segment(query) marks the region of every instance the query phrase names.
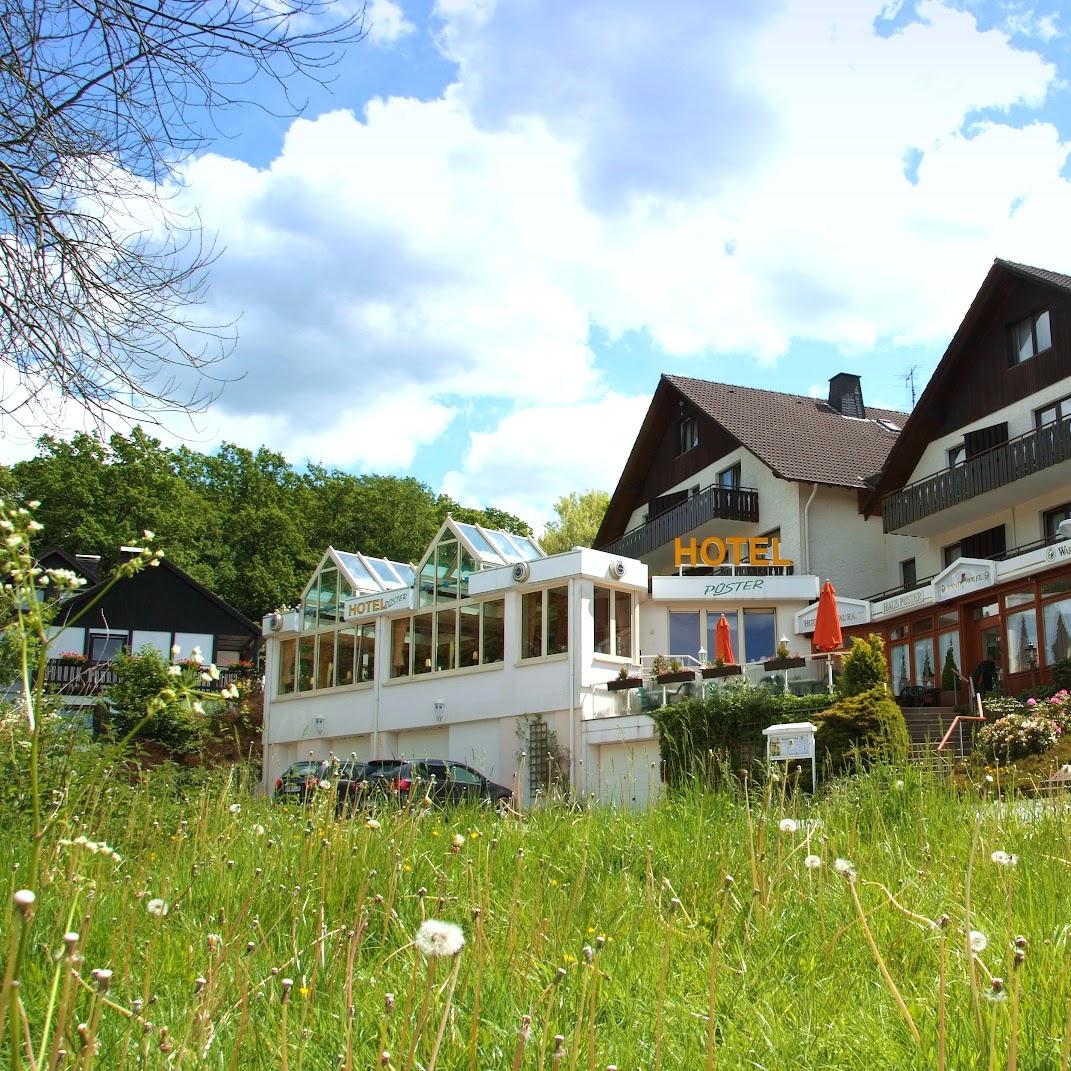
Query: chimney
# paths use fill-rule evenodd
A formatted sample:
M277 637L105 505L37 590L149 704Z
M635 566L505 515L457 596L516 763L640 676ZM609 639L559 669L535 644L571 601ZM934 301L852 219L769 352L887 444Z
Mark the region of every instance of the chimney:
M862 419L866 417L862 394L860 376L854 374L841 372L833 376L829 382L829 391L828 404L844 416Z

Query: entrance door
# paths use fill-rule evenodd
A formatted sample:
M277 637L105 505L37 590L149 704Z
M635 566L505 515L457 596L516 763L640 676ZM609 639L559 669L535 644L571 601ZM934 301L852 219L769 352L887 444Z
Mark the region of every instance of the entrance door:
M963 671L974 678L976 686L981 693L999 688L1006 672L1003 648L1003 635L998 602L971 606L968 627L968 643L969 659Z

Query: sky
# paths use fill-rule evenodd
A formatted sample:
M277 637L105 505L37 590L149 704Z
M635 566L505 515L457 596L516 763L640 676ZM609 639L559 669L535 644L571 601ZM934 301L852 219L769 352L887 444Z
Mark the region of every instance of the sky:
M589 488L613 489L662 371L818 396L839 371L860 373L866 403L901 410L910 408L909 371L919 394L996 256L1070 272L1071 19L1056 2L901 0L368 0L367 36L347 50L330 90L311 92L300 119L246 109L221 116L219 136L184 167L180 204L197 211L222 252L211 273L206 316L237 325L237 344L221 370L227 382L207 413L171 431L202 450L224 440L354 472L411 474L467 504L508 508L540 527L560 495ZM6 433L0 448L4 460L30 452L29 438Z

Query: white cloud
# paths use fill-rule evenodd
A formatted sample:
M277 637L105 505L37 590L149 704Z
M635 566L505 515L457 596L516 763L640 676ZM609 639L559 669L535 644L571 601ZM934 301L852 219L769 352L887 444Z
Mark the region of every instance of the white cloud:
M402 8L392 0L371 0L367 7L365 24L368 29L368 38L372 43L383 46L388 46L415 32L416 27L406 17Z
M508 412L495 428L477 432L445 483L450 494L541 516L568 490L613 486L648 398L612 391L588 343L593 327L611 338L641 331L666 353L666 370L685 371L691 358L744 353L771 365L799 338L861 356L887 343L927 343L940 353L995 255L1067 269L1063 236L1071 225L1071 191L1061 174L1069 148L1040 113L1058 71L997 29L981 33L972 15L931 0L919 0L915 20L882 37L874 23L899 8L879 0L785 0L782 5L678 1L656 8L636 2L544 5L438 0L442 46L458 66L458 79L439 100L375 99L359 117L344 110L292 123L279 156L263 170L213 154L190 165L186 193L227 251L213 272L209 314L224 321L241 312L239 346L226 371L235 378L210 416L229 438L335 464L404 470L464 407ZM1011 108L1034 110L1039 119L1020 129L1001 119ZM903 175L907 153L918 158L916 182Z

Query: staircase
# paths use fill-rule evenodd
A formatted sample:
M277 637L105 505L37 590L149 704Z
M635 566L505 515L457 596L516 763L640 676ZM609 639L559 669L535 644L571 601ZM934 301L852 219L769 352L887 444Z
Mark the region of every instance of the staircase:
M973 723L962 726L962 732L956 732L943 752L938 756L936 749L957 715L955 708L951 707L930 706L913 708L909 707L903 710L909 738L909 760L919 762L929 762L938 757L954 760L961 758L970 747L973 736Z

